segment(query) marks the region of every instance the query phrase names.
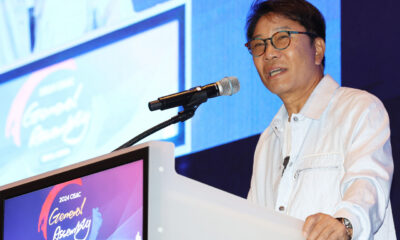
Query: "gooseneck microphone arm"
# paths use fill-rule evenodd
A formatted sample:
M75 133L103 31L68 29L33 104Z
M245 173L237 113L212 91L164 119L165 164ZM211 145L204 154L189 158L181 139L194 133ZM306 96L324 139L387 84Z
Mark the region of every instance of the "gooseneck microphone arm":
M115 151L123 149L131 146L148 136L162 129L171 125L179 122L183 122L193 117L197 108L199 107L201 103L203 103L207 101L208 97L206 92L195 92L191 97L187 104L183 106L184 110L180 112L175 116L149 129L133 138L113 151Z

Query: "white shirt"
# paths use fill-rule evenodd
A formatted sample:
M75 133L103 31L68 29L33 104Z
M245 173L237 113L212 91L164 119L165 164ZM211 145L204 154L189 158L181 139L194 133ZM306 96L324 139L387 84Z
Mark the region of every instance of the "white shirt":
M282 148L287 145L285 135L285 121L289 121L286 109L282 106L270 125L261 135L255 151L253 174L248 199L253 202L266 207L303 220L308 216L319 212L349 219L353 226L353 239L366 239L387 240L396 239L395 231L389 197L393 171L393 163L390 140L389 118L384 106L378 98L364 91L339 86L330 76L326 75L314 90L299 114L292 114L290 122L290 158L289 164L282 175L284 157Z

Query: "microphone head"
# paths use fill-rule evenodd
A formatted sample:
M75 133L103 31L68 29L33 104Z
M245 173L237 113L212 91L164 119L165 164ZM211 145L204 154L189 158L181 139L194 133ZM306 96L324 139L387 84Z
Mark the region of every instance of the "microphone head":
M230 96L236 93L240 90L240 84L238 78L236 77L230 76L232 77L226 77L215 83L217 83L219 91L219 95L222 96Z

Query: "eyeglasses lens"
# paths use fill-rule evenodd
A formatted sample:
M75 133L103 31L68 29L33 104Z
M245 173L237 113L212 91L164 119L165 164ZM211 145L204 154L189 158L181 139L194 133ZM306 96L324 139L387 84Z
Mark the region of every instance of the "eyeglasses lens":
M259 39L255 39L249 42L249 47L250 53L254 56L259 56L263 54L265 50L265 44L264 40Z
M290 43L290 36L288 32L276 32L272 37L272 42L275 48L279 50L282 50L288 47Z

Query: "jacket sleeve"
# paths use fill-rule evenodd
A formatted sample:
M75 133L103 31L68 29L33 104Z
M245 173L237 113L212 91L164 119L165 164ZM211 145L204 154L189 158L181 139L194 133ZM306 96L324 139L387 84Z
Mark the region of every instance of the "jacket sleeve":
M388 205L393 171L393 161L390 142L390 132L388 115L381 101L372 95L367 99L362 99L362 107L348 131L352 131L344 161L344 176L342 179L340 187L342 197L342 201L337 205L336 210L335 217L344 217L349 219L353 226L353 239L373 239L374 233L378 231L383 222Z

